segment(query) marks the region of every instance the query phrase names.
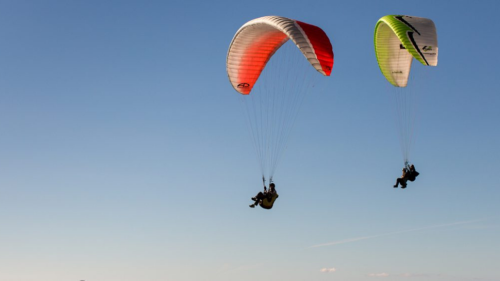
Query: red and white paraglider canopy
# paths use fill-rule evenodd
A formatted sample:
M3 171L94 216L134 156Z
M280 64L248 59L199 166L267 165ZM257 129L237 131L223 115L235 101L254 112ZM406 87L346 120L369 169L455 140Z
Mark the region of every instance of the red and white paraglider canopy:
M226 66L228 75L231 83L235 90L242 94L249 94L269 60L280 47L290 39L293 41L313 67L319 72L326 76L330 75L333 65L334 60L332 46L328 37L322 29L313 25L283 17L275 16L266 16L249 21L240 28L235 35L230 45L227 57Z

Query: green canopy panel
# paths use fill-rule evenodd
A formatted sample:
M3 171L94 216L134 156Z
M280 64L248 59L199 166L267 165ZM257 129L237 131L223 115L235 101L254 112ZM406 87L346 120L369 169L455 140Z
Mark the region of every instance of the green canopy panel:
M391 84L397 87L406 87L408 80L413 58L428 66L436 66L438 57L438 46L436 29L433 21L429 19L417 17L400 15L388 15L381 18L377 23L375 29L374 43L377 60L382 73Z

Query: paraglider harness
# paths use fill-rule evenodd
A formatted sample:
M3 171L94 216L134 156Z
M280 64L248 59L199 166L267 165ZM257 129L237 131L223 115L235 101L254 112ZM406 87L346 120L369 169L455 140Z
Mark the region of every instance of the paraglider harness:
M406 170L407 168L406 179L412 182L414 181L419 174L415 169L411 169L409 164L406 160L405 164Z
M275 201L279 196L275 190L274 194L270 194L268 191L266 194L266 198L262 199L259 203L260 206L265 209L270 209L272 208ZM265 182L266 182L265 177L261 178L263 179L264 191L267 191L267 188ZM273 184L272 178L271 177L269 181L271 185L272 184Z

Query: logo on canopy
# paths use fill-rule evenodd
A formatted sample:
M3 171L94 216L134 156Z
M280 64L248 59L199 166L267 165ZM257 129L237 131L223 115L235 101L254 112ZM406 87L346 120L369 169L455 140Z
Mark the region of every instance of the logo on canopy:
M237 88L245 88L250 87L250 84L248 83L241 83L237 85Z

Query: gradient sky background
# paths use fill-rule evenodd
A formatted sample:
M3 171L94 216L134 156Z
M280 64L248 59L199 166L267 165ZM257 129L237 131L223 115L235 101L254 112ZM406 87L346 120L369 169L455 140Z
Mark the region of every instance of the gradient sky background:
M86 281L315 280L459 280L500 281L500 185L496 179L500 165L498 38L500 1L125 1L14 1L0 1L0 281ZM308 97L275 178L280 196L273 210L249 209L250 199L261 187L260 173L237 94L230 85L225 70L226 51L234 34L246 21L266 15L286 16L319 26L330 36L336 60L324 91ZM373 48L373 30L378 18L388 14L404 14L434 19L439 37L439 64L432 72L432 87L422 96L418 137L412 157L422 175L405 190L391 188L400 173L402 162L387 83L378 67Z

